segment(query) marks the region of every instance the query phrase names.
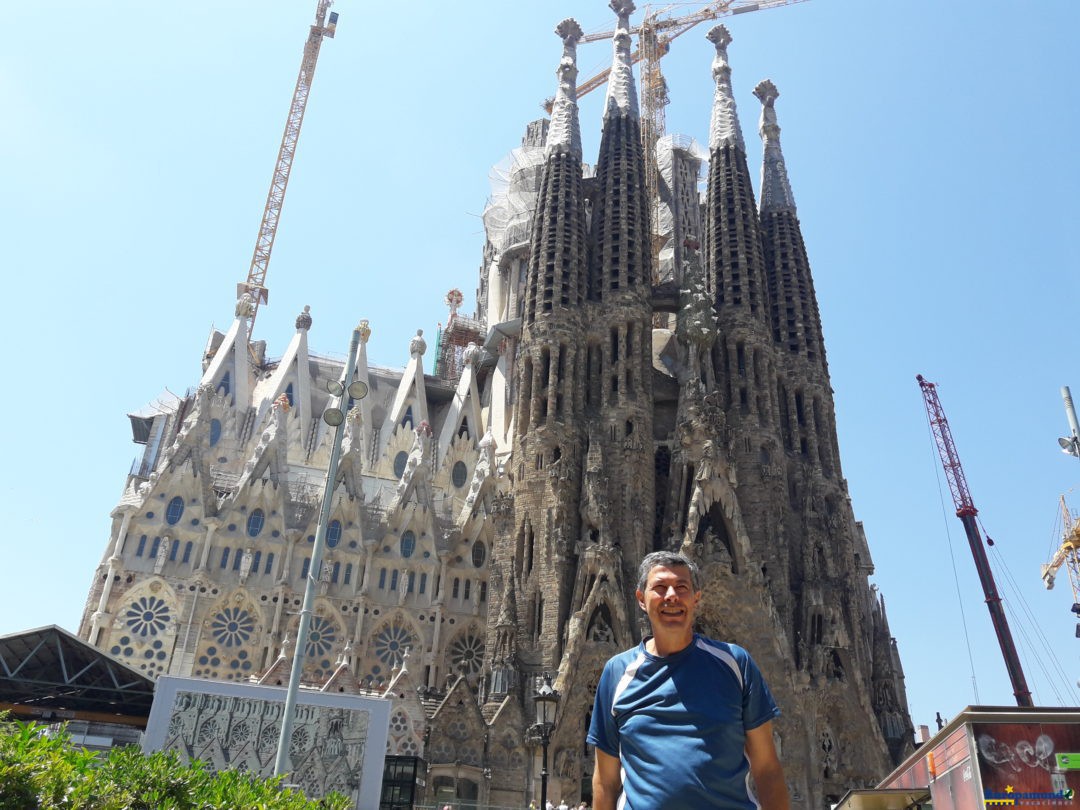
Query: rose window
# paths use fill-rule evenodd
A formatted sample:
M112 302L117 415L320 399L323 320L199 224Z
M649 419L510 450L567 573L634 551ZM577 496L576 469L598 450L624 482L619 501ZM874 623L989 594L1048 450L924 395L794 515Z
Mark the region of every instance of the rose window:
M217 722L213 717L204 722L197 736L197 743L204 744L212 740L217 735Z
M337 640L336 628L331 622L320 616L315 616L311 622L306 649L306 655L310 658L317 658L327 655Z
M230 747L237 748L247 743L251 737L252 733L251 727L247 723L241 722L232 728L229 739Z
M375 654L383 663L391 667L398 667L403 660L405 651L416 646L416 639L408 629L399 625L390 625L382 629L376 637L374 647Z
M480 672L482 666L484 653L484 642L476 635L471 634L457 638L451 645L450 650L451 660L455 670L467 675L474 675Z
M211 629L214 637L218 642L226 647L240 646L251 638L255 625L254 619L248 611L238 607L229 607L218 613L211 622Z
M144 597L132 603L126 614L126 624L134 633L144 637L149 635L153 636L163 631L166 625L170 620L170 609L164 601L156 597Z
M260 734L258 748L263 751L275 749L279 743L280 730L276 725L272 725L263 729Z
M310 746L311 739L308 730L304 728L294 729L292 733L290 749L290 753L294 755L306 751Z
M398 711L391 717L390 724L391 730L398 734L404 732L408 729L409 723L407 715L402 711Z

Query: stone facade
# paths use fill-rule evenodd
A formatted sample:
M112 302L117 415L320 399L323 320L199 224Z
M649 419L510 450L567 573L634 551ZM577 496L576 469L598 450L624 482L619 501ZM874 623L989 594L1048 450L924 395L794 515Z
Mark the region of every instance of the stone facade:
M355 375L370 392L349 406L322 570L308 570L334 430L322 422L329 382L344 377L343 363L308 351L312 317L305 309L284 355L272 360L250 336L251 306L241 299L231 329L210 335L198 388L182 399L131 419L145 456L129 475L89 596L79 635L147 673L274 683L291 655L304 581L314 576L319 587L304 671L308 683L393 698L388 753L425 757L429 796L520 807L538 793L539 748L530 730L536 677L550 671L562 696L551 746L551 796L588 796L591 761L583 743L598 674L608 656L637 642L645 628L633 595L637 563L648 550L677 547L696 557L706 574L699 629L748 648L762 667L784 712L775 727L795 807L824 807L850 787L874 784L913 746L902 672L881 599L868 583L873 564L841 472L831 390L813 282L779 142L773 84L758 85L765 151L758 207L731 89L727 29L713 28L715 94L709 140L707 192L695 211L691 189L703 152L675 142L660 171L661 225L647 199L636 97L629 76L629 2L615 2L619 26L596 173L584 172L576 100L576 22L559 24L563 48L551 122L530 125L503 193L489 208L475 319L456 315L461 293L450 293L451 319L440 337L434 374L425 373L426 340L418 332L403 371L368 365L365 322Z

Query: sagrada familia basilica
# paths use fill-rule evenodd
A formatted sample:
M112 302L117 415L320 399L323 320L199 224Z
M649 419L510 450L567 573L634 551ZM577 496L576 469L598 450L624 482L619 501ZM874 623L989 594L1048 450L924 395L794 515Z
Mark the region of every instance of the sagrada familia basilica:
M595 167L583 163L576 95L576 21L557 26L563 45L551 118L531 125L484 217L486 235L474 317L460 314L461 293L450 291L451 317L432 352L418 331L403 370L370 363L365 344L372 326L363 321L355 378L367 384L368 395L350 403L321 570L309 570L334 429L320 418L345 362L310 350L311 314L305 309L284 352L275 359L250 334L252 307L241 298L229 330L210 334L197 389L158 411L131 415L136 441L146 446L113 513L110 536L88 596L79 636L146 673L279 684L288 678L302 593L309 576L319 584L303 672L307 685L392 699L389 754L421 759L428 796L521 808L537 794L540 766L532 698L540 674L549 672L561 701L550 743L550 796L588 799L592 754L584 741L596 682L606 658L637 643L646 627L634 597L637 563L653 549L680 549L698 560L705 576L700 631L747 647L760 664L784 713L774 726L795 808L825 808L849 788L876 783L914 744L900 662L881 598L868 580L874 566L842 474L829 374L814 285L781 149L774 84L758 84L763 161L756 198L732 89L728 30L718 25L708 33L715 84L707 151L688 139L664 138L658 146L658 202L650 205L630 53L629 0L613 0L618 27ZM304 785L337 784L313 756L298 779ZM276 728L249 735L256 755L273 759Z

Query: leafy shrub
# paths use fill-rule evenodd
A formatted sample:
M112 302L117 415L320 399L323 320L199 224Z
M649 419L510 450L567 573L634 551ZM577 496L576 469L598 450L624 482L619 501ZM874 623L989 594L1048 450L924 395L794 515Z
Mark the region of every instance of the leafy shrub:
M145 755L136 747L117 748L103 755L75 746L66 731L45 733L45 727L32 723L13 722L0 717L0 808L7 810L346 810L353 805L347 797L334 793L313 801L297 791L282 787L282 777L265 779L233 769L214 773L199 761L183 764L175 752L158 752Z

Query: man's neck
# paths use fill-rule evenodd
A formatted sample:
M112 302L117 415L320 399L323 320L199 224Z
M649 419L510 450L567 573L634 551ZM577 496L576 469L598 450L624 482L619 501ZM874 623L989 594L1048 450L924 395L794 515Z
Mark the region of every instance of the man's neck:
M655 634L647 639L645 642L646 651L653 655L660 657L667 657L682 651L691 645L693 641L693 634L692 632L687 635L679 635L672 638L665 638Z

